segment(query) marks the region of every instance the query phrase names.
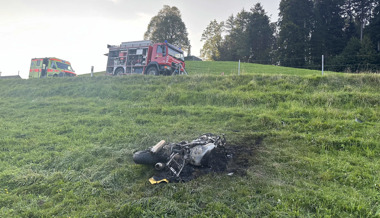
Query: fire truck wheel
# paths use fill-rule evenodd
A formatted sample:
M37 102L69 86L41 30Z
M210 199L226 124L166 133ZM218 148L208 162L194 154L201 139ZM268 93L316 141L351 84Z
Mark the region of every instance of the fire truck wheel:
M158 75L158 71L156 67L154 66L152 66L148 68L146 72L147 75Z
M117 68L115 71L115 75L123 74L124 73L124 69L121 67Z

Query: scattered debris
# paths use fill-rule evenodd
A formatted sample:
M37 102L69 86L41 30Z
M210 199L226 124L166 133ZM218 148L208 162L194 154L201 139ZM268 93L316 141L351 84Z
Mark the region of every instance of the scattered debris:
M362 123L363 123L363 121L356 117L355 118L355 122Z
M167 143L163 140L161 141L151 148L146 150L135 152L133 156L134 162L138 164L152 165L157 171L156 175L149 179L151 184L155 184L163 182L186 182L205 174L213 172L219 173L222 172L228 172L228 177L236 174L244 175L245 171L240 169L248 167L248 160L241 157L237 152L245 150L244 148L237 146L228 147L224 135L222 137L208 133L201 136L191 142L183 141L179 143ZM247 155L251 155L251 151L244 151ZM239 156L239 161L234 158Z

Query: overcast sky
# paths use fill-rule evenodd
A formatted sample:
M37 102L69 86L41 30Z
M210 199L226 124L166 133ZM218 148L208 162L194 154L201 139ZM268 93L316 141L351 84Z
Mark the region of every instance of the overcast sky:
M77 74L89 73L92 65L96 72L105 70L107 57L103 55L108 52L107 44L119 45L121 42L143 40L143 36L152 17L156 15L163 5L176 6L181 11L182 19L187 27L192 47L192 54L198 56L202 45L200 41L202 33L211 20L225 21L231 14L235 15L243 9L248 10L260 1L268 15L273 21L277 21L278 17L279 0L156 0L142 0L138 1L126 0L0 0L0 72L4 75L17 75L19 71L22 78L28 78L30 62L31 58L42 57L55 57L70 61Z

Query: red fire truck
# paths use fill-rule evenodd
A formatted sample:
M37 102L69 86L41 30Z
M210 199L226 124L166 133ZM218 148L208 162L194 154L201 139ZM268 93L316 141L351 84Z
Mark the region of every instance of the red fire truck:
M160 75L167 75L186 74L183 51L179 48L166 42L164 43L153 43L148 40L144 41L122 42L121 45L108 45L109 53L104 55L108 56L107 68L106 70L107 74L112 75L137 74Z
M55 77L69 77L76 76L75 72L72 68L70 62L57 58L52 57L50 57L45 58L32 58L31 63L29 77L32 78Z

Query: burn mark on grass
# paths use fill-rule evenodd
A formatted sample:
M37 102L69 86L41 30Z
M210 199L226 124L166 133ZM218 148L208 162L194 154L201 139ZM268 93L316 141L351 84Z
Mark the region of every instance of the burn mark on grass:
M245 176L248 168L254 165L255 154L255 150L261 145L264 139L264 136L255 136L253 137L245 137L241 138L242 141L235 142L222 147L218 147L212 150L205 159L206 161L202 162L202 166L200 167L187 164L182 171L179 178L170 176L167 171L159 172L156 176L159 178L170 178L170 182L187 182L197 178L197 177L211 173L226 173L230 175Z

